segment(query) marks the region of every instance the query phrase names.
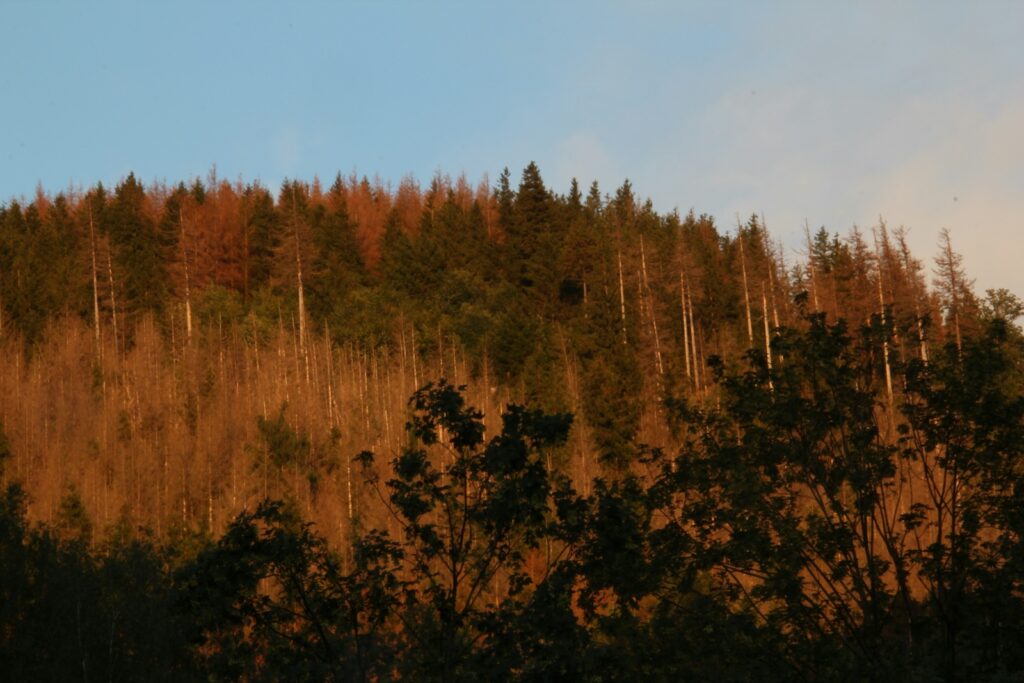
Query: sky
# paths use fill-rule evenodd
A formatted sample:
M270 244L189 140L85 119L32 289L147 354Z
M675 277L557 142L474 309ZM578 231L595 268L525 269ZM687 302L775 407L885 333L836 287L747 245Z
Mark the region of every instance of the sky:
M333 178L338 171L398 182L408 174L426 183L436 172L494 181L506 165L515 177L533 159L555 191L565 191L572 176L611 192L626 179L660 211L710 213L726 229L756 212L799 259L804 224L845 233L854 223L867 231L880 222L907 227L915 253L931 262L941 227L949 229L979 292L1002 286L1024 297L1024 2L600 2L203 2L131 3L0 0L0 202L46 190L115 183L132 171L146 182L205 178L215 165L219 177L278 185L284 178Z

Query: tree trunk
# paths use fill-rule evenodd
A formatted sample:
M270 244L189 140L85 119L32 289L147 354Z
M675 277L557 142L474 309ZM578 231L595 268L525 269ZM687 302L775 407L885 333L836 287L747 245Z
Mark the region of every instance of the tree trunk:
M110 289L110 296L112 311L112 325L114 341L115 358L119 358L119 341L117 317L117 310L115 292L115 284L112 266L112 259L109 248L107 255L108 276Z
M805 233L808 250L808 267L810 274L812 294L812 299L815 313L820 310L816 279L814 254L813 249L813 245L808 224L805 220Z
M93 295L94 312L94 328L97 358L98 360L102 361L102 347L99 300L98 285L98 273L94 223L91 204L88 209L90 242L91 255Z
M693 361L695 388L698 392L701 390L701 379L700 365L698 361L697 339L696 332L697 329L694 323L692 292L691 288L687 287L688 310L690 337L691 343L690 345Z
M762 282L762 302L765 343L766 363L768 374L768 381L769 389L773 391L774 388L771 376L772 368L772 361L771 338L768 319L768 309L767 296L764 282Z
M617 248L618 275L619 283L620 306L621 328L623 345L627 345L626 311L624 293L624 282L622 262L621 248Z
M190 278L187 254L185 227L183 217L183 211L179 207L179 220L181 235L180 234L184 272L185 296L186 328L186 332L187 340L191 340L192 334L192 313L190 291Z
M664 375L664 369L654 303L650 290L647 270L643 235L640 236L642 273L643 285L647 297L648 307L652 324L652 332L654 337L656 361L659 374L659 381Z
M687 306L685 280L681 270L679 276L681 309L683 328L683 339L685 367L686 378L691 378L690 347L690 336L687 315Z
M749 348L753 348L754 344L752 328L752 318L748 283L747 272L745 262L745 253L742 232L739 232L738 239L740 250L742 278L743 278L744 296Z
M893 400L892 374L889 359L889 349L888 334L885 329L887 321L884 301L883 288L882 256L878 246L877 237L875 239L876 261L878 285L878 292L881 321L883 329L883 355L887 395L888 403L890 414L890 419L892 418Z

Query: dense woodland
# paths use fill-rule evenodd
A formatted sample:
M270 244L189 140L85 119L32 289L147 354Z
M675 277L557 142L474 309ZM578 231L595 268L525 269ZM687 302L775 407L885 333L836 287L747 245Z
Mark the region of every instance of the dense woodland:
M506 169L494 185L438 176L426 187L338 176L330 186L287 180L278 191L217 179L146 187L131 175L118 185L6 203L0 217L0 669L16 679L467 680L1019 680L1024 674L1024 463L1024 374L1020 299L1003 289L977 294L946 232L928 264L910 252L903 229L807 230L801 256L793 262L756 214L725 229L708 215L659 214L626 183L609 193L572 183L566 196L551 192L532 163L515 183Z

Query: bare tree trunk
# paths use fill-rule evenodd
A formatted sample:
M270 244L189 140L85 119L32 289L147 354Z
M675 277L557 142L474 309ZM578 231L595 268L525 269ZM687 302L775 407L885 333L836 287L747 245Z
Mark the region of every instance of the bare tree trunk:
M774 387L771 375L772 371L772 359L771 336L768 319L768 308L766 288L762 280L762 306L764 330L764 336L766 359L766 364L768 372L768 379L769 389L773 391Z
M914 302L914 308L919 356L923 362L928 363L928 352L924 332L918 287L917 270L914 265L902 229L897 231L897 238L904 270L911 285L911 292Z
M256 378L261 404L263 419L267 418L266 394L263 385L261 374L259 340L259 334L256 325L256 316L251 314L252 329L254 346L254 357L256 373Z
M214 505L213 500L212 468L211 456L208 451L207 458L207 526L211 533L214 533L214 516L213 509Z
M696 328L694 322L692 292L691 288L687 287L688 311L691 342L690 347L693 358L693 362L695 385L695 389L699 392L701 389L701 378L700 366L698 359Z
M646 292L648 303L648 307L651 318L655 347L656 362L659 374L659 382L664 375L664 369L657 324L656 315L653 298L650 291L648 276L647 271L643 234L640 238L641 252L641 260L643 285Z
M834 315L837 319L846 314L841 308L838 296L838 291L836 273L834 269L829 272L833 297L834 309Z
M181 242L184 271L185 297L186 327L187 340L191 340L192 334L192 313L190 291L190 278L187 254L186 241L186 235L182 209L179 207L179 221L181 234L180 238Z
M95 233L92 209L90 204L88 211L90 242L92 269L93 301L94 305L94 328L97 358L98 360L102 361L102 345L98 285L97 261Z
M438 350L439 378L445 378L445 363L443 341L443 336L441 326L439 321L437 328L438 338Z
M683 273L680 271L679 278L681 307L683 327L683 342L684 350L685 370L687 378L691 378L690 347L690 337L687 313L686 286Z
M418 354L416 342L416 335L415 322L411 326L411 352L413 371L414 389L419 389L420 385L418 370L418 363L417 358Z
M334 428L336 425L334 406L335 400L334 401L333 382L334 378L333 365L333 355L328 323L325 320L324 327L324 342L326 358L327 372L326 386L327 388L327 406L329 427Z
M745 253L742 232L739 232L738 239L740 249L742 277L743 279L745 306L749 348L753 348L754 342L752 328L752 318L749 291L747 273L745 262Z
M406 387L407 355L406 340L404 328L404 315L400 315L399 324L400 360L400 388L401 392L406 392Z
M302 277L301 260L297 252L297 259L298 269L297 273L298 287L299 338L300 347L304 354L305 348L305 310L304 289Z
M928 356L928 352L927 343L925 338L919 304L915 300L915 308L916 326L919 345L919 351L921 360L927 364L929 359Z
M808 251L808 268L810 272L812 291L812 296L814 311L817 312L820 310L815 269L815 262L813 249L813 245L807 221L805 219L805 234Z
M618 273L619 285L620 305L621 327L623 344L627 345L626 311L624 293L624 282L622 262L621 248L617 248Z
M702 328L698 328L699 352L700 361L698 365L699 390L706 390L707 386L706 377L704 373L704 361L705 357L704 348L704 340Z
M295 188L293 184L292 191L293 229L295 248L295 253L297 272L297 286L299 325L299 340L301 352L305 357L306 345L306 315L304 289L300 241L299 234L299 219L297 213L297 208L295 194Z
M384 390L382 394L378 387L378 392L381 396L381 403L384 421L384 440L385 448L390 448L392 444L392 423L390 411L390 401L392 394L392 366L389 361L384 364Z
M250 292L250 260L251 256L250 251L250 231L248 215L248 211L244 202L242 204L242 237L243 243L242 247L243 251L242 255L243 261L243 301L248 304Z
M948 264L948 285L953 315L954 329L958 356L962 356L962 340L960 324L960 309L959 290L962 285L957 276L957 263L959 259L952 249L950 237L947 230L943 230L941 236L945 258Z
M785 248L781 240L779 240L774 251L775 256L778 260L774 263L771 272L772 278L770 281L773 309L777 328L778 326L778 313L775 306L776 302L774 291L774 285L775 279L781 272L784 282L786 279L787 267L785 259ZM784 316L790 317L792 313L791 302L783 288L782 306Z
M771 302L773 326L777 329L780 325L778 311L776 303L774 283L774 267L769 270L769 282L768 280L770 302Z
M881 321L883 329L883 355L887 394L888 402L890 413L890 420L892 416L891 412L893 408L893 393L891 369L889 359L889 349L888 334L885 330L887 321L884 301L883 288L882 256L878 246L878 242L873 229L872 231L875 244L876 258L876 264L878 284L878 292Z
M115 284L112 266L112 257L108 249L107 257L108 275L110 290L110 295L112 311L112 321L114 342L115 358L119 358L119 341L117 317L117 310L115 292Z
M774 281L775 273L773 264L769 271L769 295L772 311L773 329L780 329L780 322L778 310L776 303ZM785 356L780 353L779 360L780 366L785 360ZM785 271L783 266L782 270Z

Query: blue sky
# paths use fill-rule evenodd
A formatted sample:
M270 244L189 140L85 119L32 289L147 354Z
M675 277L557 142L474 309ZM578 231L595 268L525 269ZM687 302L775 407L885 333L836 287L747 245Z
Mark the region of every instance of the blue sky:
M1024 296L1024 3L682 2L423 2L285 3L247 2L87 3L0 1L0 201L32 193L39 182L48 190L117 180L133 170L145 180L203 178L214 163L222 177L278 183L284 178L356 172L397 182L408 173L426 181L435 171L494 179L506 164L516 174L529 160L537 160L549 185L563 191L572 175L610 191L627 178L659 208L712 213L726 228L753 212L763 213L771 229L797 250L803 223L844 231L854 223L869 229L882 215L891 226L906 225L919 256L933 256L939 228L948 227L979 289L1005 286Z

